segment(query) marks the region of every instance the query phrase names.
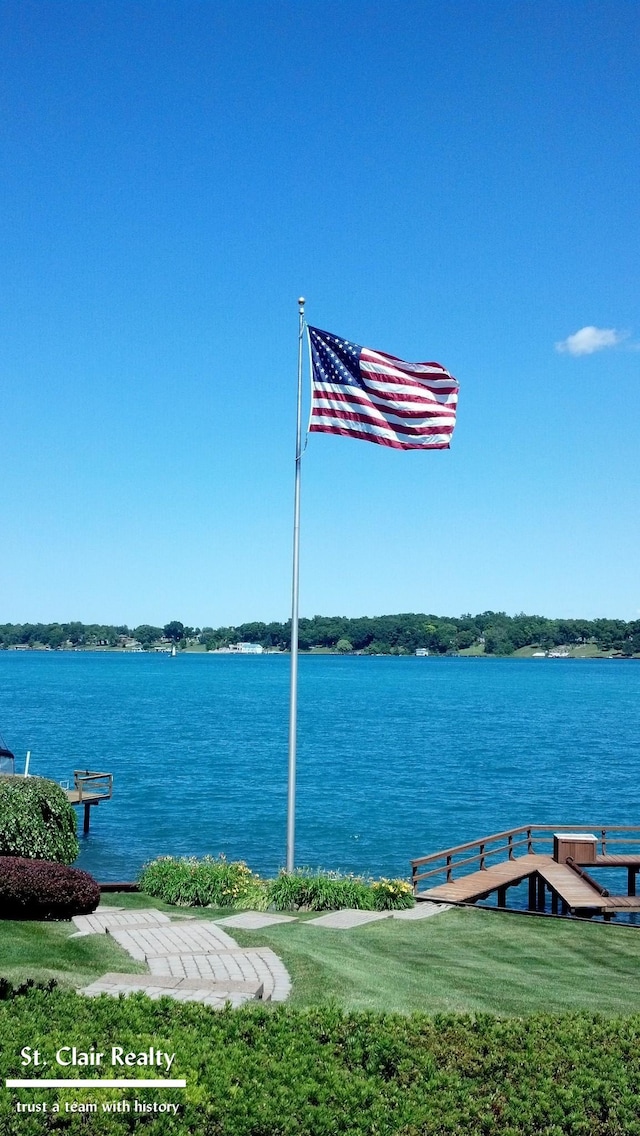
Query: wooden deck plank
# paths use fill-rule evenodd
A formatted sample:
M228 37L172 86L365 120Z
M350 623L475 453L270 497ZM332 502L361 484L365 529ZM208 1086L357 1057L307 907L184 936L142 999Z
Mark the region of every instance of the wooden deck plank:
M604 910L612 911L617 910L640 911L640 896L635 896L617 895L613 896L603 897Z
M521 881L553 861L549 855L528 854L524 856L509 860L434 887L422 892L417 892L417 898L434 899L451 902L473 902L488 895L499 887L516 883Z
M595 861L592 866L597 867L636 867L640 868L640 854L607 854L603 855L597 855ZM583 865L588 868L588 864Z
M547 864L541 866L538 870L541 876L570 908L575 909L595 908L604 909L607 905L607 897L603 897L598 890L591 885L568 866L551 861Z
M111 799L107 794L93 794L89 792L83 792L81 797L78 790L65 790L66 795L69 802L74 805L83 804L96 804L103 800Z

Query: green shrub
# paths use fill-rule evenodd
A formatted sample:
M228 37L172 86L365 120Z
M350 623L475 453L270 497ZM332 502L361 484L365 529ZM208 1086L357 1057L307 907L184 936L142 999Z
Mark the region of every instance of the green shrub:
M413 907L414 901L411 886L403 880L381 880L376 882L351 875L344 876L335 872L314 872L309 869L299 869L290 874L283 870L275 880L267 881L268 905L279 911L302 909L317 911L337 910L347 908L366 910L386 910Z
M21 1050L27 1043L52 1063L58 1046L72 1044L87 1052L95 1043L107 1056L101 1065L92 1070L57 1069L57 1077L111 1078L110 1046L145 1052L152 1044L177 1055L170 1075L186 1079L186 1088L162 1090L63 1089L0 1093L0 1131L3 1136L123 1136L145 1131L151 1136L422 1136L634 1136L639 1132L640 1016L613 1019L587 1014L540 1015L503 1020L487 1015L400 1015L365 1012L345 1014L328 1005L305 1011L259 1005L216 1011L201 1005L153 1001L138 993L120 1000L104 996L90 1000L59 988L49 992L33 989L10 1001L0 1001L0 1084L7 1078L43 1075L21 1066ZM133 1097L146 1101L172 1101L179 1105L176 1116L135 1116ZM96 1102L96 1115L66 1112L64 1101ZM46 1101L48 1109L37 1114L17 1113L16 1101ZM102 1111L103 1102L130 1101L130 1112ZM133 1067L125 1072L128 1077L149 1077L149 1069Z
M386 910L413 907L414 901L411 886L404 881L383 879L376 882L356 876L305 868L289 873L283 870L275 879L265 880L254 874L244 862L228 862L224 856L205 859L161 857L145 865L138 880L141 891L176 906L199 906L232 907L237 910L295 910L326 911L350 908L365 910Z
M352 876L342 876L337 873L321 872L312 872L308 869L300 869L291 873L281 872L277 878L268 882L268 894L270 906L279 911L301 909L316 911L325 911L352 908L371 910L374 906L374 896L368 883L362 879Z
M64 791L53 781L38 777L28 778L13 776L0 776L0 856L18 856L43 860L56 861L63 864L71 864L79 854L75 812Z
M403 880L382 878L372 883L371 887L374 894L374 906L376 910L395 910L411 908L415 905L415 901L411 885Z
M98 905L100 900L100 887L88 873L59 863L11 856L0 858L0 912L3 919L68 919L75 915L92 913Z
M200 861L194 858L161 857L145 865L139 879L140 889L150 895L177 906L195 906L233 907L239 903L244 903L249 895L259 892L259 877L255 876L244 862L230 862L222 855L216 858L206 857Z

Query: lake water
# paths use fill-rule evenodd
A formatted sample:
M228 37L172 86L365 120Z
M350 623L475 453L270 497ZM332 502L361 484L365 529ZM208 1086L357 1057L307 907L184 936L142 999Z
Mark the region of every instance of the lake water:
M640 822L640 661L624 661L302 656L300 660L296 864L391 876L408 876L410 859L468 839L526 823L634 824ZM133 879L144 861L161 854L185 855L226 854L265 874L274 874L285 861L289 659L285 656L153 655L141 654L0 652L0 732L19 760L31 749L31 773L71 781L74 767L114 773L114 799L92 810L90 836L82 838L79 864L102 880Z

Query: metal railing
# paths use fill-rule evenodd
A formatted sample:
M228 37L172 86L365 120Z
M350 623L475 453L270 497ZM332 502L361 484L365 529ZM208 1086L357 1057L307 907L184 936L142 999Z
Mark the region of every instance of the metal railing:
M495 864L505 859L513 860L518 849L526 854L551 853L553 846L553 838L556 833L570 834L588 832L597 838L597 855L618 854L628 852L629 846L640 847L640 826L600 825L583 824L534 824L522 826L486 836L411 861L414 894L423 880L432 880L431 886L443 881L433 877L444 876L447 884L454 879L454 871L474 865L474 870L486 870L490 858ZM632 833L637 836L622 835Z

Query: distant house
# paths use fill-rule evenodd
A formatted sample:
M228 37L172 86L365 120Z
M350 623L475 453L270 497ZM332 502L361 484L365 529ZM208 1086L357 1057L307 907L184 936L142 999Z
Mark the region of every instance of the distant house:
M415 657L428 657L430 651L426 648L422 647L415 650Z
M254 654L262 654L264 650L263 646L259 644L246 642L239 642L228 646L216 648L214 653L222 653L226 654L231 653Z
M141 651L143 650L142 646L138 640L132 637L123 635L118 637L118 645L125 650L136 651Z

